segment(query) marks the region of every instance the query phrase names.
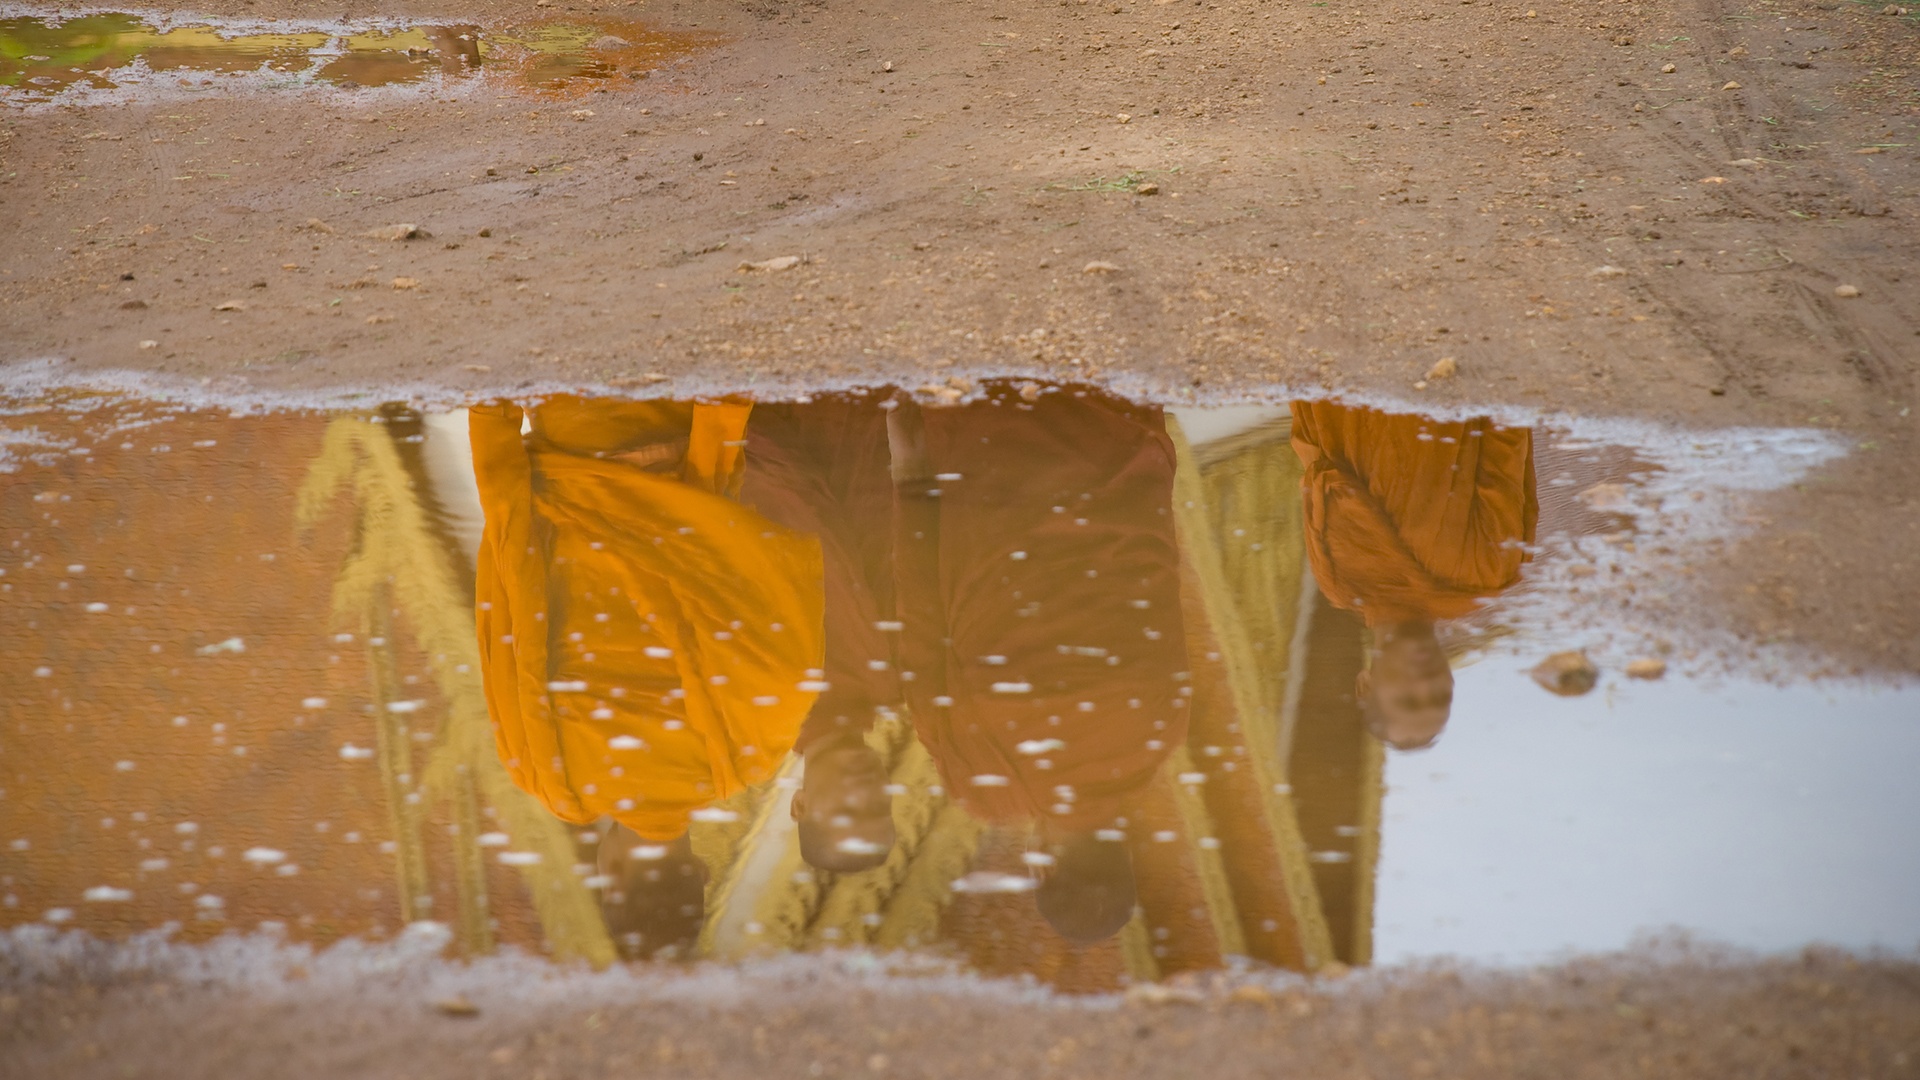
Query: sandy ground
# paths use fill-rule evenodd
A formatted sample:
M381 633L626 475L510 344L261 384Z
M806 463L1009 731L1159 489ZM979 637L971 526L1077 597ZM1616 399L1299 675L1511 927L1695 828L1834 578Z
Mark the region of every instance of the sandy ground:
M729 42L616 92L559 100L488 91L176 97L148 105L7 111L0 125L0 361L58 355L85 371L118 367L276 390L409 383L467 394L545 384L753 388L1010 373L1090 379L1176 401L1303 391L1649 417L1684 425L1814 425L1842 430L1861 454L1759 509L1755 537L1702 586L1701 608L1756 640L1798 639L1865 672L1920 671L1920 484L1911 404L1919 355L1920 21L1857 2L1686 0L1673 4L1394 0L1371 4L1118 0L928 5L888 2L491 3L349 4L329 17L638 18L726 34ZM214 0L193 10L258 18L312 13L293 0ZM362 234L402 221L422 225L432 238L389 243ZM786 271L746 272L741 264L792 254L807 261ZM1460 374L1415 389L1443 356Z
M1899 1078L1920 1073L1920 969L1910 962L1811 952L1777 960L1642 955L1583 961L1534 972L1499 974L1430 970L1327 980L1178 987L1154 1000L1066 999L968 980L858 977L827 964L784 963L775 972L664 974L599 986L585 979L499 981L457 970L369 972L350 985L319 972L245 986L153 974L99 982L79 973L0 988L0 1073L10 1077L114 1078L299 1076L423 1080L475 1077L562 1080L624 1076L693 1077L1321 1077L1360 1080L1377 1077ZM442 1002L460 1002L474 1014L448 1015Z

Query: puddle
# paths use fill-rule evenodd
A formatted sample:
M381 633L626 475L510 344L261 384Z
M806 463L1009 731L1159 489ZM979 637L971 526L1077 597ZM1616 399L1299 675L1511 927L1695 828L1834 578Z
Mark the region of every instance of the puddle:
M1244 963L1299 970L1453 956L1502 965L1615 948L1670 929L1769 952L1820 943L1907 949L1920 939L1920 856L1906 836L1920 797L1904 773L1920 746L1915 691L1828 681L1773 685L1675 634L1657 600L1719 543L1743 487L1790 481L1817 450L1763 433L1611 443L1593 433L1382 413L1334 404L1166 411L1082 388L996 384L949 408L884 390L785 403L553 398L535 408L237 413L76 391L11 402L0 425L0 579L7 716L0 804L0 927L47 926L113 938L163 928L187 943L265 927L300 943L442 934L456 956L514 950L566 960L723 958L857 946L1085 992ZM1563 651L1562 678L1554 694L1528 672Z
M635 21L595 19L490 28L467 24L353 24L317 22L156 22L135 14L99 13L64 19L53 15L0 18L0 100L26 105L60 99L81 102L110 98L123 91L229 92L314 86L361 88L455 83L482 77L496 78L518 89L565 96L627 85L676 60L719 43L720 35L696 31L669 31Z

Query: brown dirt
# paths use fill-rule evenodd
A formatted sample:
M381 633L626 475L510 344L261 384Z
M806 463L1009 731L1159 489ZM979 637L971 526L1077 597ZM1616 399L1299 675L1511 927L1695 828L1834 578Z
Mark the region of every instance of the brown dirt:
M732 992L666 977L641 992L586 1001L558 986L425 986L394 976L371 975L349 992L279 985L249 992L158 978L31 985L0 995L0 1034L10 1075L89 1078L302 1076L424 1080L477 1077L552 1080L612 1076L786 1077L1197 1076L1429 1077L1898 1078L1920 1072L1920 973L1911 963L1812 953L1790 960L1720 962L1585 961L1541 972L1489 975L1434 970L1348 985L1338 981L1269 989L1204 989L1189 1001L1090 1007L1003 991L862 981L822 971L811 978L742 981ZM434 1006L458 998L477 1008L477 1016L449 1016Z
M1652 417L1685 425L1817 424L1878 447L1763 508L1764 528L1706 590L1736 628L1758 637L1792 634L1867 670L1920 671L1920 570L1913 561L1920 251L1920 20L1880 15L1875 4L1688 0L1679 4L1183 2L723 4L410 4L406 14L480 21L600 14L724 32L730 41L623 91L562 100L520 96L256 96L6 115L0 154L0 360L67 355L82 369L133 367L190 379L237 375L256 388L326 388L401 380L467 393L548 384L785 386L1019 372L1101 380L1134 392L1221 398L1285 388ZM221 0L195 9L264 16L300 13L293 0ZM393 243L360 235L398 221L419 222L433 238ZM1443 355L1457 358L1461 374L1418 391L1413 384ZM793 254L809 261L785 272L742 272L740 263ZM1151 197L1123 189L1127 177L1159 184Z

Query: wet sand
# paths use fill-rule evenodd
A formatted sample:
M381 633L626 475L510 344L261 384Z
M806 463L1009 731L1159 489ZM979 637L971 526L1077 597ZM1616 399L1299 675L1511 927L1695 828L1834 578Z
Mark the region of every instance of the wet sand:
M1911 1077L1920 1058L1920 968L1909 962L1819 952L1767 961L1668 947L1510 975L1436 969L1299 982L1178 985L1153 996L1071 1000L967 981L856 976L834 965L672 974L619 982L553 977L513 988L486 974L424 964L345 979L339 971L294 969L292 983L269 976L242 986L167 972L97 981L71 969L0 996L0 1038L8 1044L9 1075L113 1078L282 1075L427 1080L444 1077L581 1078L624 1075L726 1077L1227 1076L1427 1077Z

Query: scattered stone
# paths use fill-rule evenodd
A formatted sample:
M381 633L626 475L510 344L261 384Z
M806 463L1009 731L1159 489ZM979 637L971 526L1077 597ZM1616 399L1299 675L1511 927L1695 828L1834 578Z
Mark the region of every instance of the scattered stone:
M1579 696L1592 690L1598 679L1598 668L1580 651L1566 651L1549 656L1529 672L1534 681L1549 691L1562 696Z
M1620 483L1606 482L1593 485L1579 493L1578 499L1591 509L1600 512L1625 512L1631 508L1630 492L1627 486Z
M157 348L160 344L158 340L147 339L138 342L138 348L144 350Z
M603 51L629 47L631 42L616 35L606 34L595 39L588 47L594 50Z
M1743 88L1739 82L1735 81L1729 81L1722 86L1722 91L1733 90L1738 90Z
M492 231L490 227L483 227L478 231L477 235L482 238L487 238L491 237Z
M431 235L414 223L398 223L369 231L363 234L368 238L392 241L400 241L412 239L427 238Z
M1707 184L1723 184L1727 182L1726 178L1721 176L1710 176L1701 179L1700 183Z
M885 72L893 72L895 67L893 62L889 61L883 62L882 71Z
M462 994L456 994L435 1002L434 1008L442 1014L450 1017L465 1018L478 1017L480 1009Z
M478 373L489 373L491 370L490 366L481 364L467 364L463 366L466 371Z
M596 115L594 111L589 109L582 108L572 110L569 115L574 121L584 121L592 118Z
M1664 74L1674 74L1677 70L1677 66L1673 63L1667 63L1661 67L1660 71Z
M796 255L786 255L756 262L742 262L737 269L743 272L775 272L787 270L801 264L802 258Z
M245 301L234 299L216 305L213 310L217 312L232 312L243 311L247 309Z
M1839 298L1859 298L1862 294L1861 290L1856 286L1849 284L1843 284L1838 286L1834 290L1834 295Z
M1441 357L1430 368L1425 377L1427 381L1436 381L1454 377L1458 372L1458 364L1454 357Z
M122 310L143 310L149 307L146 301L138 299L134 299L123 302L120 306Z
M1758 168L1763 167L1763 163L1757 159L1749 158L1733 159L1728 164L1738 167L1747 168Z
M1086 274L1110 274L1119 272L1122 268L1113 262L1101 260L1097 260L1086 263L1082 272Z
M1038 383L1031 381L1025 381L1018 386L1018 393L1023 400L1029 402L1037 401L1041 395L1041 388Z
M1745 58L1749 53L1748 49L1743 46L1736 46L1728 50L1727 56L1734 59Z
M419 280L411 277L394 277L391 283L393 289L400 290L410 290L417 289L419 285Z
M1236 987L1228 996L1228 1000L1235 1003L1258 1004L1271 1004L1276 1000L1272 992L1263 987L1249 984Z
M336 230L329 225L317 218L309 218L305 223L303 227L310 231L326 234L333 234Z
M1622 268L1608 264L1598 267L1591 271L1589 276L1602 279L1623 277L1628 275L1628 271Z
M1158 184L1153 182L1144 182L1137 185L1134 189L1134 194L1145 196L1151 196L1160 193L1160 188Z
M1618 46L1630 46L1634 44L1634 40L1631 36L1625 35L1620 35L1614 39L1614 43Z
M1115 118L1118 122L1122 124L1130 123L1133 115L1126 113L1118 113Z
M389 314L375 314L366 317L365 322L370 325L377 325L393 321L393 316Z
M1667 669L1667 662L1662 659L1649 657L1636 659L1628 663L1624 669L1626 675L1631 678L1645 680L1656 680L1663 677Z
M1198 1004L1203 1000L1200 993L1191 988L1170 986L1158 983L1141 983L1130 987L1125 996L1129 1004L1149 1005Z

